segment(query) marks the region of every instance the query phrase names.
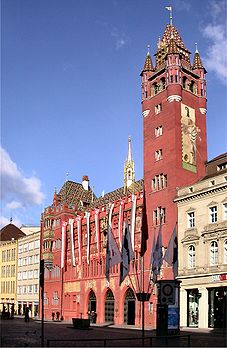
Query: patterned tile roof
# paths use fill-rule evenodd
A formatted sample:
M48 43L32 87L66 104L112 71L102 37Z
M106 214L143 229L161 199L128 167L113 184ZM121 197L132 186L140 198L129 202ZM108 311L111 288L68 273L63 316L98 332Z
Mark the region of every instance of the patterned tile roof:
M153 66L150 54L148 53L146 57L146 58L142 72L148 71L152 71L153 70Z
M143 179L140 179L132 184L128 189L126 193L124 191L124 187L119 188L100 197L96 197L94 193L91 191L90 186L88 191L84 190L82 184L71 181L65 182L59 193L57 195L59 204L66 203L70 205L76 204L78 211L83 211L88 209L93 209L96 207L102 206L114 201L122 198L129 194L143 190Z
M193 65L193 69L202 68L203 68L203 67L200 56L198 52L196 52L194 56Z

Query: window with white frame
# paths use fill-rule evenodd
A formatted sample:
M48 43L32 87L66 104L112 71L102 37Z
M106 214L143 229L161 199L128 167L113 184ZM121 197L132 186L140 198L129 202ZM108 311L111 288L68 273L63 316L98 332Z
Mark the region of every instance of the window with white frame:
M159 126L155 128L155 137L158 137L162 135L163 133L163 127L161 126Z
M28 263L29 265L33 264L33 255L32 255L31 256L30 255L28 259Z
M23 271L23 279L27 279L27 271Z
M23 251L23 245L19 245L18 248L18 253L22 253Z
M195 212L193 211L189 212L187 214L187 228L194 228L195 226Z
M216 223L217 221L217 206L213 206L209 208L210 222L211 223Z
M38 269L35 269L34 272L34 278L38 278L39 276L39 274Z
M227 264L227 240L225 240L224 243L224 263Z
M52 300L52 304L54 305L58 305L58 292L56 291L54 291Z
M227 220L227 203L224 203L223 206L223 220Z
M34 286L30 285L28 287L28 293L32 293L33 291L33 287Z
M161 104L157 104L155 107L155 114L159 114L162 110L162 104L160 103Z
M210 265L213 266L218 264L218 243L216 241L212 241L210 245Z
M160 150L155 151L155 160L158 161L162 159L163 157L162 149L158 149Z
M22 258L19 258L18 261L18 266L22 266Z
M34 284L34 293L38 293L38 284Z
M33 250L34 248L34 241L30 241L32 242L29 242L29 250Z
M194 268L195 266L195 247L194 245L190 245L188 248L188 268Z
M28 243L27 243L25 244L24 245L24 252L28 251Z
M34 243L34 249L36 249L40 247L40 240L35 240Z
M29 270L28 273L28 279L33 279L33 270Z

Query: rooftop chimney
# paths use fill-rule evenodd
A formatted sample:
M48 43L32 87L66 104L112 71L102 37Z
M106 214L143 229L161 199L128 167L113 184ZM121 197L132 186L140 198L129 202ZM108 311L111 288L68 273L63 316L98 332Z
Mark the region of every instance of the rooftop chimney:
M82 178L82 185L84 189L84 190L88 191L89 183L89 179L87 175L84 175Z

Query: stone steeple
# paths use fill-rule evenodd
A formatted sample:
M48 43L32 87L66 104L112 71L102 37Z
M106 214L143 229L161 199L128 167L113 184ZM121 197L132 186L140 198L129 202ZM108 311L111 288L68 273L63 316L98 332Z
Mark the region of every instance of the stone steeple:
M127 190L135 181L134 160L133 162L132 156L131 143L131 138L129 135L128 140L128 151L127 158L124 165L124 192L127 192Z

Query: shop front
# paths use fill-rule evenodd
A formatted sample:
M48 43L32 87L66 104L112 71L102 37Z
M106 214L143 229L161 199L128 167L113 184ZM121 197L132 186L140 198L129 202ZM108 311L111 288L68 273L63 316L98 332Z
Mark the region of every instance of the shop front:
M227 328L227 310L226 306L227 302L227 287L222 286L220 287L208 288L208 326L211 328Z

